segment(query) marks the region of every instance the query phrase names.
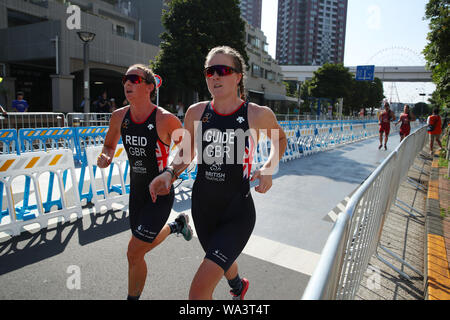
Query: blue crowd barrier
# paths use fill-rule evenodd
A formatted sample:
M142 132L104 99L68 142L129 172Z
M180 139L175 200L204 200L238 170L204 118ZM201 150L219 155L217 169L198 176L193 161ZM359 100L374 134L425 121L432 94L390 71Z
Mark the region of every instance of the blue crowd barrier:
M15 153L19 154L37 151L46 151L63 148L72 150L75 164L80 170L76 170L78 174L78 191L81 200L85 199L90 203L93 196L91 186L88 191L83 193L84 181L88 164L85 151L87 147L103 145L108 130L107 126L95 127L68 127L54 128L20 129L17 133L16 129L6 129L0 130L0 153L6 154ZM373 129L375 121L337 121L324 120L320 121L279 121L282 128L288 132L288 145L282 161L290 160L316 152L323 151L335 146L355 141L372 136L377 132ZM266 139L257 143L255 158L256 163L254 170L266 161L270 151L270 140ZM17 208L18 219L27 218L27 212L35 208L28 203L30 188L30 177L26 177L23 206ZM61 208L61 199L52 199L54 174L50 173L47 197L43 202L44 211L48 212L54 204ZM180 180L195 180L198 167L194 165L180 175ZM113 165L110 165L107 186L109 192L122 193L120 186L111 185ZM129 163L127 162L123 178L125 182L129 167ZM63 183L66 184L67 171L63 173ZM0 182L0 191L3 196L4 184ZM0 197L0 210L2 207L3 197ZM126 192L129 193L129 185L126 185ZM5 211L0 211L0 216L5 215ZM94 166L94 175L97 168ZM371 126L371 132L367 127Z
M2 154L20 154L19 142L18 138L17 131L16 129L1 129L0 132L0 149Z
M72 150L75 164L80 168L78 179L78 187L80 200L87 199L87 203L92 200L92 191L90 187L88 192L82 193L87 164L85 151L86 147L93 146L102 145L108 130L107 126L102 127L70 127L52 128L22 129L6 129L0 130L0 143L2 154L8 154L15 153L19 155L24 152L47 151L59 149L63 148ZM18 221L19 220L34 218L28 214L33 210L36 209L36 205L29 205L29 201L31 182L31 178L25 175L24 195L22 205L15 208ZM43 202L43 207L46 213L56 204L60 210L62 206L61 199L53 199L54 172L50 173L47 195L47 198ZM108 186L112 191L120 192L116 185L111 185L111 177L108 178ZM0 210L0 218L8 214L7 210ZM67 171L63 173L63 180L64 186L66 185ZM0 194L3 195L3 183L0 182ZM3 208L3 197L0 197L0 209ZM125 171L125 176L127 175L128 165ZM114 168L111 165L110 174ZM129 185L127 185L127 190L129 193Z

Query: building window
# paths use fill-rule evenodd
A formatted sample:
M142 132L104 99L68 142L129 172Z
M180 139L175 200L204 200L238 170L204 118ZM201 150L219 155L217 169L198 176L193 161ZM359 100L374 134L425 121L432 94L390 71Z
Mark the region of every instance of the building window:
M122 36L126 35L125 34L125 27L118 25L116 25L116 31L117 35Z
M252 64L252 76L255 77L261 77L261 68L260 66L256 64Z

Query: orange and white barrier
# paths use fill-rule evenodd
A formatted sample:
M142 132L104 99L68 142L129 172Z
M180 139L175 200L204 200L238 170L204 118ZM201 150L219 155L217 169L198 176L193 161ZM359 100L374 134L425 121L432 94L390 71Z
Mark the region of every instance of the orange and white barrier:
M97 158L102 151L103 146L98 146L86 148L86 154L90 179L90 186L92 189L92 201L95 206L96 213L100 212L101 208L105 206L109 210L113 209L112 204L119 204L123 205L122 211L128 209L129 197L129 190L125 182L129 181L128 166L128 160L124 146L120 144L118 144L114 156L110 165L108 168L97 168ZM96 181L98 177L100 177L100 181ZM97 175L98 171L100 171L100 175ZM129 164L133 166L137 164ZM113 183L117 183L114 185L110 185Z
M76 186L76 178L72 151L67 149L48 152L40 152L25 153L20 155L0 155L0 181L3 186L4 194L0 195L6 199L7 214L1 218L0 231L10 231L13 236L19 235L23 230L24 226L38 223L41 229L47 227L49 219L63 217L65 222L70 221L71 216L75 214L77 218L82 218L82 210L79 195ZM59 206L54 211L54 206L50 208L49 212L45 212L43 206L45 195L41 194L41 190L46 190L49 183L48 175L56 175L56 182L57 188L52 191L52 195L59 197ZM27 178L31 180L32 190L27 195L22 195L23 189ZM21 208L20 197L30 205ZM70 182L67 178L66 170L68 170ZM54 187L53 178L50 186Z

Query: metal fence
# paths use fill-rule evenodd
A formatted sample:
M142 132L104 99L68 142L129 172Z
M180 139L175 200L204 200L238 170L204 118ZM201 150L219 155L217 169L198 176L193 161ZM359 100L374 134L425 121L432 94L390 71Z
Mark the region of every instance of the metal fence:
M111 115L111 113L71 113L63 114L65 113L42 112L8 112L7 116L0 115L0 129L9 129L36 128L69 127L79 127L102 126L109 126Z
M0 115L0 129L16 129L27 128L60 127L64 126L65 122L65 117L63 113L43 112L8 112L7 116Z
M112 114L110 113L67 113L65 119L65 126L70 127L81 127L102 126L109 126L110 119Z
M7 116L0 115L0 129L8 129L35 128L68 127L108 126L111 117L111 113L69 113L37 112L8 112ZM376 117L355 117L329 118L325 115L320 116L302 116L291 114L277 114L277 121L316 121L320 120L327 121L356 121L367 121L376 119Z
M377 250L381 249L412 270L422 276L421 272L415 269L410 265L379 244L385 216L391 206L398 201L396 197L400 183L405 177L414 160L423 148L426 140L426 127L421 127L402 141L401 143L366 180L350 199L344 212L340 214L324 247L317 267L313 274L303 295L302 300L348 300L354 298L368 265L370 258L374 255L406 278L410 277L389 263L378 255ZM410 210L408 214L415 215Z

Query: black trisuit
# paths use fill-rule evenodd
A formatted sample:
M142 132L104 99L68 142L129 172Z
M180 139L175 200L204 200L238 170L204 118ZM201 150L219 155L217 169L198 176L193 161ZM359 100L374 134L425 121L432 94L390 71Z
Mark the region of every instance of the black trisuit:
M138 123L133 120L129 109L126 113L122 122L121 129L121 136L128 156L130 168L130 186L129 207L130 225L132 233L135 237L143 241L151 243L156 237L166 222L170 214L174 199L174 192L172 188L169 194L164 196L158 196L155 203L152 202L149 190L149 184L167 165L170 148L160 140L157 133L156 124L156 107L143 123Z
M199 130L197 137L203 141L197 143L197 149L201 146L201 150L197 150L198 170L192 193L192 214L197 234L207 258L218 264L226 272L243 250L253 230L255 223L255 209L251 194L249 181L254 147L253 139L249 137L248 110L248 103L243 103L235 112L226 115L217 113L209 102L201 118L201 135Z

